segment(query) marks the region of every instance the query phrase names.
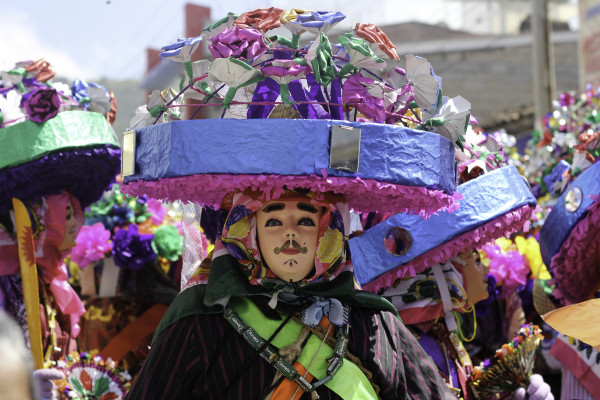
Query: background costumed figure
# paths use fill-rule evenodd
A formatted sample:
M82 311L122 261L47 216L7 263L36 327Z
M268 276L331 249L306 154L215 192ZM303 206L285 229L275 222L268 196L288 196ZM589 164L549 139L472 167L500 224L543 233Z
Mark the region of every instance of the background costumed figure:
M85 311L77 294L68 284L66 267L63 260L73 246L84 218L82 209L98 198L113 179L118 170L120 150L111 126L116 114L116 104L112 95L101 86L77 79L71 87L61 83L51 83L54 72L50 64L42 60L17 63L13 69L1 72L0 89L0 259L0 306L12 316L22 328L34 359L37 377L41 382L53 379L63 374L41 369L53 366L53 362L74 348L74 339L79 332L78 319ZM52 385L45 385L42 395L50 398Z

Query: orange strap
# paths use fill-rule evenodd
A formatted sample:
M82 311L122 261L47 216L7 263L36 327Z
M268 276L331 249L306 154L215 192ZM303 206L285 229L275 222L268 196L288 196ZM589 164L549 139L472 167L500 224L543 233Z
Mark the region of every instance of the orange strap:
M285 377L272 394L271 400L296 400L300 399L304 392L303 388L299 388L297 383L286 378ZM301 375L306 374L305 378L308 382L312 381L313 377L310 373L306 373L306 369L303 365L296 361L293 366L298 372ZM327 330L331 324L327 317L323 316L319 323L320 326ZM333 332L330 332L329 336L333 336ZM295 392L296 394L292 399Z
M138 346L142 339L155 331L160 321L168 307L160 302L151 307L145 312L128 325L115 336L110 341L99 353L105 359L110 357L117 363L130 351Z
M303 388L299 388L297 383L286 378L283 379L283 380L275 390L272 395L270 400L299 400L304 393ZM306 371L304 366L298 362L295 362L293 366L301 375L305 375ZM312 381L313 377L309 372L305 377L308 382ZM296 394L293 399L294 391ZM297 387L298 388L297 393L296 391Z

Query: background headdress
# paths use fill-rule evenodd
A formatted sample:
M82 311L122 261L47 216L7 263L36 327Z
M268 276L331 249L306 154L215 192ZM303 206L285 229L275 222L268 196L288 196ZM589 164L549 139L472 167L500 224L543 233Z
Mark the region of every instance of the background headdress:
M544 262L553 278L552 283L556 284L557 289L552 294L562 300L567 304L577 303L586 300L597 290L600 279L600 269L598 253L600 245L597 234L600 226L600 163L596 162L575 179L558 199L547 218L540 232L540 249Z
M71 87L63 83L50 81L55 74L50 64L43 60L17 63L13 69L0 72L0 214L12 208L11 198L15 197L25 201L65 190L77 198L84 208L99 198L118 172L120 149L111 126L116 116L116 103L111 92L96 84L77 79Z
M356 277L365 290L376 292L390 286L399 278L412 276L435 264L443 263L465 250L476 249L497 238L519 230L530 217L536 202L529 186L514 166L507 166L487 173L458 186L456 191L463 196L459 209L452 213L440 213L427 219L417 218L413 215L399 214L385 220L366 231L361 235L350 240ZM396 247L391 246L393 240Z

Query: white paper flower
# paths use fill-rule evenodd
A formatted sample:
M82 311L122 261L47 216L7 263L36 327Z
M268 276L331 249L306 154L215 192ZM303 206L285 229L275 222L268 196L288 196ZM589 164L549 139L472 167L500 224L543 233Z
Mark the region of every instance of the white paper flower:
M6 97L0 95L0 113L2 114L4 126L5 127L21 122L22 122L25 117L24 113L21 109L20 105L22 97L16 90L12 90L6 93Z
M463 136L466 130L471 106L470 102L459 96L449 99L448 97L444 96L442 100L442 104L435 114L431 117L425 113L428 117L425 121L430 118L443 118L444 122L443 126L434 126L433 131L447 138L454 144L457 140L459 135Z

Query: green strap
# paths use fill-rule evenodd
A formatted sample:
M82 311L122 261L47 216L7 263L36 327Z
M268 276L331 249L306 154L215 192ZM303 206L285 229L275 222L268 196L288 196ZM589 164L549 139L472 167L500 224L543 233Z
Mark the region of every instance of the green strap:
M362 400L377 399L377 395L369 381L362 371L353 363L345 359L333 379L324 384L343 399L354 400ZM230 300L230 307L250 326L263 338L270 337L282 322L267 319L254 303L243 297L235 297ZM293 343L300 334L303 326L294 320L290 320L273 340L272 344L280 349ZM333 349L324 342L308 372L319 380L325 378L328 365L326 359L333 357ZM322 341L318 336L311 334L297 361L307 368L313 359Z

